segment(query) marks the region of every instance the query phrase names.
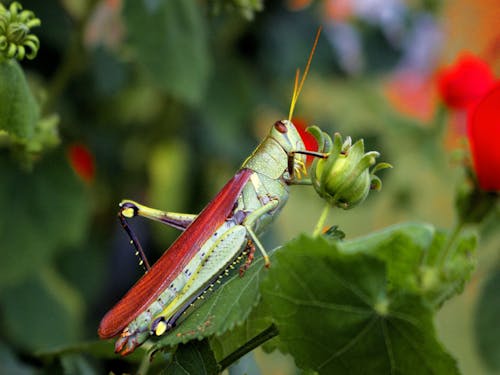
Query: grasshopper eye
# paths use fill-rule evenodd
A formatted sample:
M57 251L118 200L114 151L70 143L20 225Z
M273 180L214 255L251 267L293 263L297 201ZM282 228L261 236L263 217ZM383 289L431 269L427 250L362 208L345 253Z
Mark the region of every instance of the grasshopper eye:
M279 132L283 134L287 133L288 129L283 121L279 120L281 121L276 121L274 125L275 129Z

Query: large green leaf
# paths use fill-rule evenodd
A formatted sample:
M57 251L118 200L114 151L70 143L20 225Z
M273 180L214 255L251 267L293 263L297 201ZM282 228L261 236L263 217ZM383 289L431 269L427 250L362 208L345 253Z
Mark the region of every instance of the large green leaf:
M261 285L263 298L270 307L280 334L280 349L293 355L299 367L315 370L322 374L365 374L370 373L391 374L458 374L456 362L442 347L435 335L432 310L420 296L390 287L386 267L383 261L371 255L360 253L347 254L340 251L334 242L329 242L323 238L310 238L303 236L279 250L268 276Z
M203 95L206 87L210 67L207 40L207 33L200 5L196 0L171 0L152 3L147 1L127 0L124 5L123 15L128 29L130 42L135 50L137 59L150 75L152 82L168 93L191 104L198 104Z
M13 135L20 138L29 138L32 134L38 120L39 112L38 106L29 88L22 70L18 63L12 59L11 60L1 61L0 66L0 130L4 130Z
M198 374L201 375L215 375L219 373L215 359L207 341L203 340L204 341L193 341L187 344L180 345L175 353L172 361L168 367L164 370L163 374L174 375Z
M0 255L2 260L0 264L0 288L6 284L12 284L33 273L51 261L53 255L60 251L63 247L77 243L81 240L87 228L87 223L90 207L82 184L76 177L62 154L53 154L46 157L36 165L35 171L27 172L20 170L17 164L5 158L0 158L0 171L1 175L0 194L0 203L3 213L0 217Z
M468 232L458 235L456 239L451 239L446 232L436 230L431 225L414 223L408 223L390 227L381 231L353 240L339 243L339 248L348 253L365 253L373 255L386 262L389 281L391 286L396 289L402 288L407 291L419 294L426 298L432 305L438 307L446 300L460 292L473 271L476 262L473 256L476 245L476 234Z
M216 358L219 362L235 351L249 342L260 334L266 331L272 324L272 318L269 309L262 301L253 310L246 320L241 324L236 326L232 329L219 336L214 336L210 338L210 344Z

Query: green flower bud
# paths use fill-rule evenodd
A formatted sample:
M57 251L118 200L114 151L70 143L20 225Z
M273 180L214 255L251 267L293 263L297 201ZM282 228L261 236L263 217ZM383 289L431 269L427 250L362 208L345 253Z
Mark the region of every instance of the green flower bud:
M316 159L312 165L310 174L313 186L319 195L333 205L345 209L350 209L365 200L370 190L380 190L382 184L380 179L374 173L380 170L393 167L389 164L383 162L376 165L376 160L380 155L377 151L372 151L365 153L363 139L359 140L353 144L349 136L343 142L340 133L335 133L333 143L329 136L316 127L312 127L307 130L317 139L320 151L328 154L327 159ZM375 166L370 172L370 167Z
M36 18L33 12L26 10L22 10L22 6L17 2L12 2L7 10L0 2L0 56L2 55L6 58L16 58L21 61L25 57L32 60L36 55L39 48L39 40L36 35L30 34L31 28L40 26L41 22L40 19Z

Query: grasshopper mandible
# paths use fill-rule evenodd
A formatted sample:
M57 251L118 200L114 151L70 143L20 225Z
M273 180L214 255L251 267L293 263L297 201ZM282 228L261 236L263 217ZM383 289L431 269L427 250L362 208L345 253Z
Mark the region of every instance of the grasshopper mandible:
M262 253L266 267L270 265L269 258L258 237L280 211L288 199L288 185L310 183L301 176L306 173L305 156L327 157L320 153L305 150L304 143L291 120L294 108L308 72L321 29L319 28L301 80L297 71L288 119L275 122L267 136L244 162L241 168L199 215L193 215L165 212L150 208L126 199L120 203L119 218L145 264L147 272L103 318L98 329L99 336L103 339L120 336L115 345L115 352L127 355L153 335L160 336L172 329L181 315L188 309L199 296L213 284L238 257L247 254L247 259L240 270L240 275L249 266L256 248ZM148 263L138 242L126 223L125 218L141 216L184 230L180 236L151 268Z

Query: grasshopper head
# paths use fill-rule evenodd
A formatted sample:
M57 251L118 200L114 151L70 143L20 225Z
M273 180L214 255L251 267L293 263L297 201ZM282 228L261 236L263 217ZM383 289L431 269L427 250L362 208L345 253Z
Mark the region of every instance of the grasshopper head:
M288 120L280 120L275 122L270 132L269 137L276 141L286 153L294 161L293 165L305 166L306 156L299 151L306 151L303 140L294 124Z
M287 169L290 177L294 175L294 170L300 177L301 172L306 173L305 167L306 163L306 156L302 152L307 150L303 140L294 124L289 120L281 120L275 122L269 134L269 137L279 144L283 150L288 156L288 165Z
M290 155L296 151L304 151L305 147L304 143L300 135L295 126L291 121L287 120L280 120L276 121L271 130L269 136L275 140L283 149L286 153ZM305 155L296 155L297 159L298 158Z

